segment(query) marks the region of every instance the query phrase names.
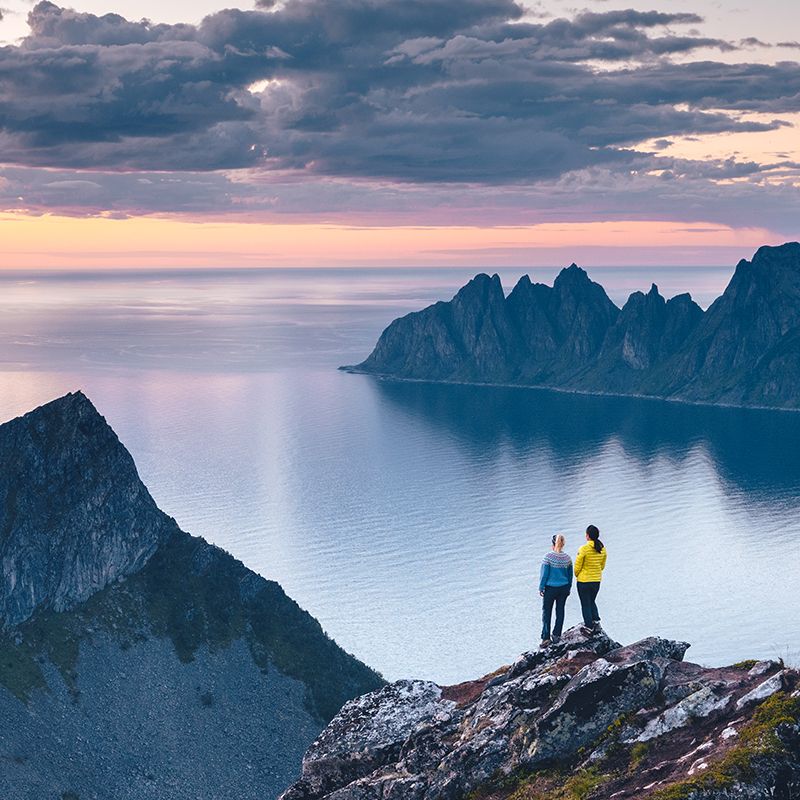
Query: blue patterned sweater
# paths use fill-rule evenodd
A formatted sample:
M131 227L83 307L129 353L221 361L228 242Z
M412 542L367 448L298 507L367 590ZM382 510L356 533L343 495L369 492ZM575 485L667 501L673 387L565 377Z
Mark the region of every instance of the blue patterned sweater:
M546 554L541 565L539 590L543 592L547 586L553 587L572 586L573 571L572 560L568 554L551 551Z

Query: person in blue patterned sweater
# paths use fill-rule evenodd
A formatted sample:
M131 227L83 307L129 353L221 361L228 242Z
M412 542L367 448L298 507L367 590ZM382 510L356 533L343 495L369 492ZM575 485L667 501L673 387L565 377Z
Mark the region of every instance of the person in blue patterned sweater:
M544 648L560 639L563 627L566 601L571 591L573 575L573 567L571 557L563 551L566 542L563 534L557 534L552 537L552 549L544 557L540 571L539 591L543 600L542 623L543 621L541 647ZM555 624L551 631L552 612L555 605Z

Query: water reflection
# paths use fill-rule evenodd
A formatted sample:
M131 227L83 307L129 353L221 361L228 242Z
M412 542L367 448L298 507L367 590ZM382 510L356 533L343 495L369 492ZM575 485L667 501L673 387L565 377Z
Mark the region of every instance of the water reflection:
M186 529L226 548L267 577L276 579L345 647L390 677L415 676L453 683L491 670L536 643L538 600L535 583L539 560L554 531L565 530L572 553L588 521L599 524L612 554L601 598L610 632L623 641L657 633L692 641L691 657L711 663L796 653L800 648L795 611L800 571L782 567L800 561L800 526L798 522L800 415L718 409L509 389L389 383L335 371L336 365L361 360L391 317L452 293L467 276L438 270L164 276L6 281L0 332L0 418L7 419L77 387L85 390L125 442L158 503ZM676 288L712 289L724 273L668 273ZM659 275L611 271L619 291L645 287ZM569 603L568 621L578 622L577 604Z
M618 443L628 457L636 459L643 468L664 457L681 465L699 446L710 457L719 476L735 493L747 493L752 501L767 502L776 497L783 502L800 497L800 421L799 413L700 406L628 398L600 397L526 389L456 385L444 385L371 379L380 395L416 419L450 432L467 448L490 449L508 448L523 457L542 447L550 452L553 464L567 469L587 460L610 443Z

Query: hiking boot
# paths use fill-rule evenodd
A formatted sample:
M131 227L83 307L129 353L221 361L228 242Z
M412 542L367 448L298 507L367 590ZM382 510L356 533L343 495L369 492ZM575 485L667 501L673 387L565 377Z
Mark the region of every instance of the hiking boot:
M586 636L592 636L595 632L594 627L590 627L583 624L580 628L581 633Z
M550 646L551 644L551 640L549 639L543 639L540 645L540 649L544 649Z
M562 638L558 636L553 635L551 639L551 643L554 645L559 643L561 639Z

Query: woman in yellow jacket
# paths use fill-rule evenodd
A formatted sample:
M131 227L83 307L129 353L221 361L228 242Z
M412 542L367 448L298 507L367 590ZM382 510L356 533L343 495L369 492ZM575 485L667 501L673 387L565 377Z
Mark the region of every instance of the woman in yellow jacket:
M600 540L598 527L590 524L586 531L586 543L579 550L574 566L574 571L578 593L580 599L584 624L584 632L588 634L600 629L600 617L596 603L596 598L599 591L603 570L606 564L607 556L606 548Z

